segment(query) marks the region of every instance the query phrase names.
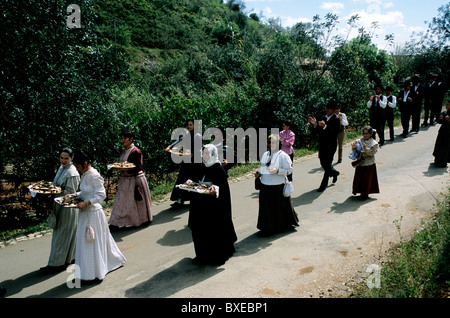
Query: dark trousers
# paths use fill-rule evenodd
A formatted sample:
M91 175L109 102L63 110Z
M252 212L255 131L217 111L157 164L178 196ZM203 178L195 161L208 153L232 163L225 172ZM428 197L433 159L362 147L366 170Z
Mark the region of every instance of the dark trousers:
M433 123L433 119L434 111L432 109L432 103L429 101L425 101L424 112L424 119L423 123L426 124L428 123L428 120L431 112L431 114L430 123L432 124Z
M407 135L408 134L410 118L411 118L411 110L407 109L405 109L401 111L401 122L403 129L403 135Z
M327 187L328 183L328 179L332 177L337 176L339 173L332 165L334 154L330 156L328 156L325 158L320 158L320 163L325 172L320 186L321 189L325 189Z
M389 136L392 141L394 138L394 113L392 108L386 108L384 122L383 120L382 127L383 131L386 124L387 123L389 130Z
M420 118L422 106L421 104L416 104L418 105L414 105L412 112L412 126L411 130L414 131L419 131L420 123Z
M384 110L380 107L376 107L373 109L371 109L370 118L370 123L372 127L376 130L376 134L378 135L379 139L379 143L383 144L384 142L384 134L385 118L385 114Z

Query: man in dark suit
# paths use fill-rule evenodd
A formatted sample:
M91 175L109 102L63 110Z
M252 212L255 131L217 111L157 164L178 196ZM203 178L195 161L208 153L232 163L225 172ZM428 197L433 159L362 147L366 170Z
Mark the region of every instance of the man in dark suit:
M389 129L389 131L390 141L394 141L394 110L397 104L397 97L393 95L391 95L394 89L390 86L386 86L386 94L387 104L385 110L385 119L388 125ZM381 125L381 129L384 129L386 124L384 121Z
M414 76L412 79L411 96L413 105L412 110L412 127L411 132L415 132L417 133L419 132L420 122L420 116L422 108L423 101L425 94L425 88L424 86L420 84L420 80L418 76Z
M435 115L436 113L436 121L438 120L440 115L442 111L442 106L446 95L448 90L447 84L443 79L442 75L438 75L436 80L437 84L437 93Z
M334 184L337 180L337 178L340 173L332 167L333 158L337 148L337 137L340 127L340 121L334 112L337 107L337 103L333 100L330 100L326 106L326 114L318 120L312 116L308 118L309 122L313 125L313 129L318 133L319 139L319 152L318 154L321 165L325 172L320 186L318 190L320 192L324 191L328 184L328 179L332 177Z
M411 96L411 92L410 88L411 84L408 80L404 82L404 89L400 91L400 93L397 99L399 105L399 109L401 113L401 123L403 128L403 132L400 136L406 138L408 134L409 127L409 123L411 116L413 108L413 100Z
M386 97L382 95L383 89L382 85L375 85L375 95L371 95L367 104L367 106L369 109L370 123L372 128L374 128L379 137L379 146L383 146L385 141L384 134L384 128L386 120L385 116L385 110L387 103Z
M424 108L425 112L424 117L424 121L421 125L426 127L428 124L428 117L430 120L430 125L434 125L434 120L438 118L439 114L436 114L436 104L438 96L438 92L439 88L438 88L436 80L437 76L435 74L431 74L429 77L429 83L426 89L425 103Z

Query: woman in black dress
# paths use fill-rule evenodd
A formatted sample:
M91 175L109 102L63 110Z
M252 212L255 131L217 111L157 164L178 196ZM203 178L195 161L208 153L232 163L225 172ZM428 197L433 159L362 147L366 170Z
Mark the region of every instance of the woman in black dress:
M176 187L177 185L185 183L189 179L193 180L197 179L200 171L201 163L194 163L194 156L196 152L200 153L201 146L196 149L195 148L196 143L202 145L202 137L199 133L195 134L194 127L195 119L189 119L186 121L187 129L186 134L166 148L165 151L169 152L178 144L185 138L190 138L191 142L190 141L191 149L187 150L190 151L190 162L184 162L184 161L180 163L180 168L177 179L171 194L170 200L175 201L171 206L175 208L183 207L185 201L190 201L191 193L186 191L181 190ZM183 152L186 152L186 149L183 149Z
M435 165L438 167L447 167L447 163L450 162L450 100L448 100L446 104L446 110L440 114L439 119L438 117L437 123L441 124L435 144L433 155L435 158Z
M193 260L193 264L199 264L222 265L232 256L235 251L234 244L237 240L237 238L232 220L232 211L230 190L227 179L227 174L218 158L218 152L216 146L209 144L203 148L203 164L200 176L200 180L188 180L187 183L194 181L207 186L210 193L206 194L202 193L191 192L190 211L188 225L191 230L196 256Z

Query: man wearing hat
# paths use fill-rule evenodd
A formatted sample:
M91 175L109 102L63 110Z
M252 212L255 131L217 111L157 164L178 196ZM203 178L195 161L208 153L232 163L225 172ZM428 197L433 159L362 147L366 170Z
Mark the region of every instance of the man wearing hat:
M318 155L321 165L325 172L320 186L318 190L319 192L323 192L326 188L328 184L328 179L332 177L334 184L337 180L337 178L340 173L332 166L333 159L337 146L337 137L340 127L340 122L335 113L335 109L337 108L337 104L334 100L330 100L326 106L326 114L318 120L314 117L309 117L308 120L313 126L314 131L318 132L319 140L319 150Z
M394 110L397 104L397 101L396 96L392 95L393 89L391 86L387 86L385 90L386 92L387 105L385 109L385 119L387 123L389 130L390 141L394 141ZM385 124L384 120L382 124L382 129L384 129L385 125Z
M436 111L436 105L438 94L439 89L436 82L437 76L436 74L431 74L429 77L429 83L426 89L426 93L424 109L425 111L424 116L424 120L422 126L428 126L428 117L430 120L430 125L433 125L435 120L437 120L439 115Z
M415 76L412 78L411 97L413 101L412 118L412 127L411 132L415 132L417 133L419 132L420 122L420 115L421 113L424 96L425 91L424 93L425 88L424 86L420 84L419 76Z
M370 123L371 127L375 129L379 137L379 146L383 145L385 141L384 136L384 123L386 122L385 115L385 110L387 103L386 97L382 95L383 89L382 85L375 85L375 95L371 95L367 104L367 106L369 109Z
M411 84L408 80L404 82L404 89L400 91L398 98L399 109L401 113L401 123L403 128L403 132L400 136L406 138L408 134L409 126L409 122L412 114L413 108L413 100L411 96L411 92L410 88Z

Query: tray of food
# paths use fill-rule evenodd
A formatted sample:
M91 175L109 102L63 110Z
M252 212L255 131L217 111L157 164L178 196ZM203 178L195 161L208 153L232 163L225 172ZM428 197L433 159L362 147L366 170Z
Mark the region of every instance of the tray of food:
M182 151L184 150L182 149L172 149L168 151L170 153L181 156L189 156L191 155L191 151L189 150Z
M136 165L127 161L122 162L114 163L108 165L108 169L113 168L111 169L122 170L128 170L136 168Z
M62 188L55 185L51 182L42 180L29 186L28 187L32 195L35 195L36 193L45 194L58 194L62 192Z
M180 189L193 192L204 194L209 194L210 192L207 185L193 182L186 184L182 184L175 186Z
M65 196L54 198L55 202L63 206L64 207L72 208L76 207L77 204L83 201L80 197L73 195L74 196L63 197Z

